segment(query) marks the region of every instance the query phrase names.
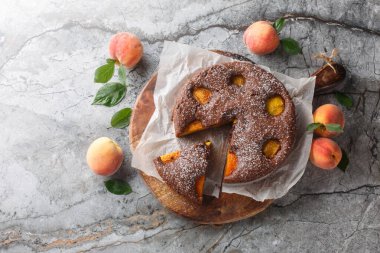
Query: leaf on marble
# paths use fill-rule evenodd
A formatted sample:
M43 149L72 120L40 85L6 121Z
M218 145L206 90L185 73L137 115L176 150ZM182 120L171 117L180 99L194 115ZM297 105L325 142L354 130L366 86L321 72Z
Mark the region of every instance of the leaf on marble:
M111 107L117 104L125 97L126 91L126 86L123 84L115 82L111 83L108 83L101 87L98 91L96 95L92 104L95 105L104 105L110 107Z
M96 69L95 73L94 82L97 83L107 83L112 77L114 73L115 67L115 61L111 59L107 59L107 64L103 65Z
M347 168L349 163L349 159L344 149L341 149L342 153L342 157L341 160L337 166L340 169L344 172L345 172Z
M120 65L118 72L118 78L119 80L122 84L126 85L126 68L122 65Z
M285 38L280 40L281 44L285 52L289 54L289 55L293 55L300 54L302 50L301 49L298 43L298 42L291 38Z
M353 105L353 99L349 96L341 92L336 91L334 94L335 97L340 104L344 106L348 109L350 109Z
M285 19L282 17L278 19L273 23L273 26L276 30L278 34L282 29L285 24Z
M111 179L104 182L106 189L110 192L117 195L127 195L131 193L132 192L132 188L131 187L128 183L123 181L119 179Z
M125 108L119 111L114 114L111 120L111 126L114 128L120 128L120 129L124 128L128 126L130 122L130 118L132 113L132 109L130 108Z
M106 61L108 63L116 63L117 61L115 59L107 58Z
M323 125L324 124L318 123L311 123L307 125L306 130L309 131L313 131L319 127Z
M326 124L325 126L328 131L337 132L343 132L343 129L342 129L340 124L336 124L330 123L332 124Z

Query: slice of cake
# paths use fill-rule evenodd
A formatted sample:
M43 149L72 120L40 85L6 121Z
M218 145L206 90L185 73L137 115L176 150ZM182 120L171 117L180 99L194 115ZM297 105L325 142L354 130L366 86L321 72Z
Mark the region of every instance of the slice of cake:
M168 186L181 195L196 203L201 204L203 199L203 191L205 179L205 175L209 164L210 151L211 147L211 142L209 142L194 145L183 150L166 154L154 159L155 166L159 174Z

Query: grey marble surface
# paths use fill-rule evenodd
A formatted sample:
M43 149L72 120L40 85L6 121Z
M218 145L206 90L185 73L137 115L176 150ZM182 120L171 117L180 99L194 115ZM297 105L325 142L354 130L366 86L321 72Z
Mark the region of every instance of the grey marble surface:
M357 1L352 0L286 1L168 1L114 1L2 0L0 14L0 252L176 252L380 252L380 114L380 4L377 0ZM149 192L130 164L131 157L127 130L108 129L111 115L120 108L133 105L136 97L156 67L164 40L171 40L206 48L224 49L245 55L257 62L294 77L307 76L322 64L313 59L312 54L337 47L341 50L339 59L350 73L351 79L344 90L354 97L354 109L344 111L347 121L346 131L337 141L349 154L351 164L347 172L318 170L309 164L299 183L284 197L256 217L231 224L216 227L196 224L176 216L164 209ZM119 31L135 32L142 40L145 50L144 56L137 68L128 74L130 85L126 99L116 107L110 108L90 106L99 85L93 84L93 71L108 55L107 46L110 36ZM134 192L127 196L113 196L104 190L102 177L93 175L86 166L85 153L90 141L101 136L108 136L118 140L126 153L126 159L118 176L125 178L132 185ZM257 57L249 54L242 43L242 33L253 20L264 19L273 20L284 13L291 17L281 35L294 37L302 44L303 55L288 57L279 52L265 57ZM336 102L331 94L317 98L315 103Z

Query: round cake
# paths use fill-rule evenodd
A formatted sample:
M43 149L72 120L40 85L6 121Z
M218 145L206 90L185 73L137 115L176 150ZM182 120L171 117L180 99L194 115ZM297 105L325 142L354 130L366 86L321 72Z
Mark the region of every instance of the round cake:
M224 183L238 183L249 182L264 177L277 169L290 153L295 139L295 109L292 100L283 84L270 73L252 63L236 61L214 65L202 70L190 79L183 87L177 98L173 111L173 119L176 136L181 137L201 130L228 124L232 124L229 140L229 149L226 160Z

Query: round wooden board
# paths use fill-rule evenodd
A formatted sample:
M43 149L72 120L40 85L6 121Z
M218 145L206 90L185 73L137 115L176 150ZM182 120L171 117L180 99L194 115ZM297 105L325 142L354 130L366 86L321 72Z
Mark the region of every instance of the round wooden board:
M143 179L163 206L180 215L202 224L221 224L233 222L254 216L267 208L272 202L272 200L266 200L263 202L259 202L245 196L234 194L222 193L219 198L205 196L203 205L197 205L178 194L161 181L144 173L140 173ZM155 107L153 99L153 94L156 83L157 73L154 73L150 80L146 84L136 101L130 123L129 131L130 145L133 151L136 147L154 111Z

